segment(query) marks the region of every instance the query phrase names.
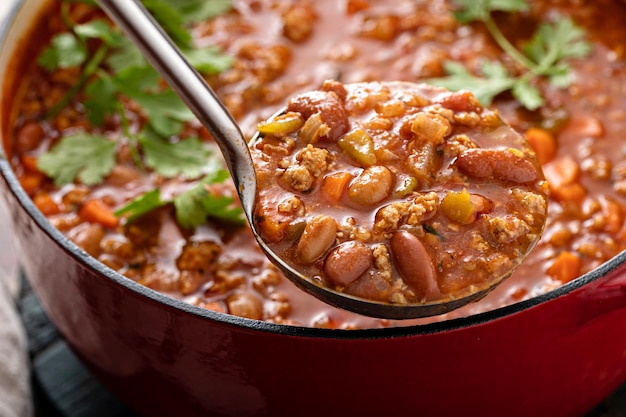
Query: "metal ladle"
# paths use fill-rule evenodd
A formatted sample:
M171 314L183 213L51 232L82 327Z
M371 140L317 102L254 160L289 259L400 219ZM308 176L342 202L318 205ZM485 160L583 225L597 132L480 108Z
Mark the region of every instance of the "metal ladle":
M199 73L194 69L160 26L138 0L97 0L100 6L129 37L142 53L181 98L218 143L234 182L244 211L255 238L262 249L272 262L279 267L286 276L300 288L327 303L343 309L374 317L393 319L405 319L437 315L445 313L483 297L492 287L486 288L457 299L421 304L393 304L360 298L339 292L327 287L321 286L299 272L289 265L269 248L257 231L253 217L256 197L257 183L254 165L248 149L248 145L238 125Z

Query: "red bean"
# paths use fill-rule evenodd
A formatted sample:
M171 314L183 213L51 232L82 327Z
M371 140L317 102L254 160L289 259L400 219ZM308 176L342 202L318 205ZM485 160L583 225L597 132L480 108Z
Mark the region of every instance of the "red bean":
M476 148L469 149L459 155L456 162L459 169L467 175L474 178L483 179L491 178L503 181L507 181L517 183L526 183L536 181L540 178L540 174L538 170L528 157L519 151L512 149L487 149Z
M339 97L334 92L318 91L312 91L294 97L289 102L287 110L300 113L305 120L314 114L319 113L324 123L329 126L330 130L327 136L329 140L334 141L347 132L349 131L350 125L346 111Z
M395 232L390 240L391 251L397 271L408 286L413 289L418 297L428 297L438 292L437 279L437 273L432 260L426 249L419 239L414 235L406 231Z
M355 280L371 267L372 263L372 252L370 248L361 242L353 241L348 241L334 248L325 260L324 271L330 280L339 285L346 285Z

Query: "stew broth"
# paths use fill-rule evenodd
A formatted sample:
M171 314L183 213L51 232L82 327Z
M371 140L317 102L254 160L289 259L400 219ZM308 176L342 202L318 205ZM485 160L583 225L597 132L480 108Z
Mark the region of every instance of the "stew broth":
M54 117L44 117L77 81L81 72L72 67L49 72L32 61L25 72L23 94L14 104L18 113L12 140L6 144L20 182L39 208L59 230L100 261L137 282L190 303L213 310L277 323L348 329L409 325L475 314L543 294L597 267L626 248L624 217L626 209L626 68L622 41L626 36L626 5L609 0L584 2L550 1L532 2L527 14L497 15L499 24L514 43L527 40L533 27L557 14L570 15L584 30L593 47L588 58L570 61L575 82L564 90L542 82L538 85L546 102L538 111L527 111L507 94L499 95L493 105L512 126L526 135L534 146L551 187L548 219L542 240L515 274L483 300L442 317L396 322L363 317L331 307L295 288L263 257L248 229L211 220L191 231L178 225L170 204L128 223L109 214L142 193L159 186L162 195L173 195L194 184L182 178L169 179L136 168L123 129L138 130L148 121L138 106L130 100L122 100L127 120L107 119L103 127L92 127L85 111L83 91ZM493 59L515 68L480 24L460 25L454 17L452 5L447 1L359 0L333 1L235 0L230 11L192 27L191 32L197 46L216 45L235 58L231 67L207 79L249 137L254 133L256 125L283 106L289 96L318 88L328 78L347 83L380 80L421 81L444 76L444 61L453 60L474 69L480 59ZM119 139L114 168L101 185L86 186L77 182L59 187L38 169L37 159L62 138L78 131L96 132L110 139ZM39 24L51 34L68 31L58 9ZM84 4L71 7L72 20L83 22L103 15ZM229 182L210 186L215 196L236 196ZM195 123L189 123L184 132L198 134L209 144L209 135ZM31 37L29 44L40 44L40 37Z

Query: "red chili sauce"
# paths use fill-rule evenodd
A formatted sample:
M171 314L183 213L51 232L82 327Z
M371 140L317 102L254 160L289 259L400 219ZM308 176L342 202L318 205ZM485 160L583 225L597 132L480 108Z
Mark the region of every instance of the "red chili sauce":
M194 184L182 178L167 179L136 167L124 133L141 127L147 121L138 104L122 99L126 120L110 119L101 127L93 127L86 118L81 93L52 119L43 117L77 81L80 71L72 67L48 72L33 62L24 77L24 94L15 104L19 113L9 151L19 180L38 207L60 231L94 257L125 276L155 290L207 309L270 322L319 327L352 329L408 325L464 316L497 308L550 291L607 261L626 247L625 209L626 205L626 75L623 41L626 37L626 5L609 0L572 4L565 2L531 2L529 11L521 15L497 15L499 24L513 43L525 40L536 25L556 14L570 15L584 30L594 49L586 59L570 61L575 82L565 90L540 82L538 86L547 103L537 111L526 111L506 93L496 98L493 108L532 143L552 191L544 236L524 264L503 284L479 302L438 318L394 322L359 316L329 306L297 289L264 258L246 227L225 226L223 222L208 219L207 223L191 230L178 225L170 204L128 223L111 213L142 193L159 186L162 196L173 195ZM191 32L198 45L217 45L235 58L230 68L207 79L250 138L258 123L285 105L289 96L319 88L325 80L334 79L344 83L375 81L423 81L444 75L443 61L452 60L473 69L481 59L498 60L516 69L479 23L461 27L447 1L358 0L334 1L233 1L233 10L193 27ZM78 130L99 133L118 142L114 168L101 185L87 186L77 182L59 187L38 169L37 159L63 137ZM52 34L68 30L57 11L41 22ZM83 5L72 6L70 16L76 22L102 15ZM211 192L221 196L235 196L231 182L211 186ZM211 139L197 124L188 123L186 133L198 133L208 143Z
M258 181L258 201L254 220L268 246L292 267L321 286L365 299L397 304L422 304L452 300L486 291L513 271L540 238L546 218L548 188L534 153L521 135L499 118L497 112L485 109L469 91L452 92L426 84L400 82L343 84L337 81L326 81L320 90L299 94L290 99L285 112L259 125L260 134L251 145Z

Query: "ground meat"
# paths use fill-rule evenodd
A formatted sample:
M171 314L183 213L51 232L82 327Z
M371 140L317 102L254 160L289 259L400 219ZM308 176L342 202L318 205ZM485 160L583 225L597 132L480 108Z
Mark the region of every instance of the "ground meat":
M329 166L332 161L332 157L330 153L327 149L319 148L313 146L309 144L308 146L300 151L296 155L296 159L300 164L308 170L315 179L319 178L323 174L328 170Z
M283 173L282 178L289 186L295 190L300 191L305 191L310 190L312 186L315 179L311 173L306 167L299 165L290 165Z

